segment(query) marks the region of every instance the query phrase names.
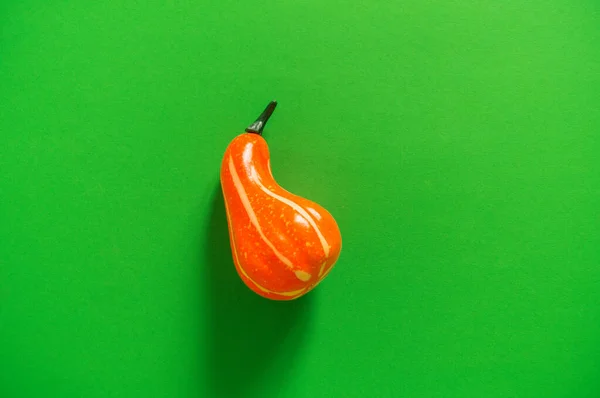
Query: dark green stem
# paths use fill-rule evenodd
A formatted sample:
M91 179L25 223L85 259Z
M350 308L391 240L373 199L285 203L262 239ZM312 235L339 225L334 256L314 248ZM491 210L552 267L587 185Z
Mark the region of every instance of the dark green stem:
M256 120L256 121L246 128L245 131L249 133L254 133L260 135L262 135L263 130L266 124L273 113L277 105L277 101L271 101L260 115Z

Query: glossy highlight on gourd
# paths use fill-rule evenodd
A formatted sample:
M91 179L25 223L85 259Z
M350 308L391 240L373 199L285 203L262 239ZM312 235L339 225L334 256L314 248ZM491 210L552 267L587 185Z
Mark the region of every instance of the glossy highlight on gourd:
M339 228L333 216L317 203L287 191L276 182L271 171L269 148L261 133L278 103L272 101L252 125L231 141L226 150L221 165L221 184L225 203L233 261L238 274L244 283L257 294L273 300L290 300L300 297L315 288L329 273L338 259L341 251L341 236Z

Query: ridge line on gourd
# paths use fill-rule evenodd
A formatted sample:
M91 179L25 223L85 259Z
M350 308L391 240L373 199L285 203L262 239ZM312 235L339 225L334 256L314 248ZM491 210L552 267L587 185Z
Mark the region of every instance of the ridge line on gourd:
M229 143L222 160L220 178L226 213L233 260L237 273L248 288L267 299L284 301L299 298L314 289L329 273L339 258L342 244L340 230L333 216L319 204L287 191L276 182L271 171L269 147L262 134L266 124L277 106L277 101L271 101L255 121Z

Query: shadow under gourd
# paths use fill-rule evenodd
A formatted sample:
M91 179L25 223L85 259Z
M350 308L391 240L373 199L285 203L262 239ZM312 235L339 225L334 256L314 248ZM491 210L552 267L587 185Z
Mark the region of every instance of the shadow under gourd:
M216 184L213 195L208 227L205 240L206 291L208 292L208 353L209 385L214 397L244 397L261 388L277 388L274 384L282 382L286 379L285 374L291 367L290 363L302 345L309 322L314 292L295 300L286 302L268 300L251 291L242 281L236 272L232 257L224 202L220 184ZM278 362L283 366L276 366Z

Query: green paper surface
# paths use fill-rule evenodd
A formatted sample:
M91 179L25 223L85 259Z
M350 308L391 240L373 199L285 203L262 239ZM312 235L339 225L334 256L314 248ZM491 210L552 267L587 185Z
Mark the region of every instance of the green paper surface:
M7 0L0 3L0 398L216 397L304 398L323 397L598 398L600 392L600 2L589 0L505 1L261 1L99 2ZM315 291L296 301L285 303L266 301L245 288L233 268L219 179L220 160L229 141L244 130L273 98L280 103L264 134L270 146L272 171L282 187L322 204L338 220L344 245L337 266Z

